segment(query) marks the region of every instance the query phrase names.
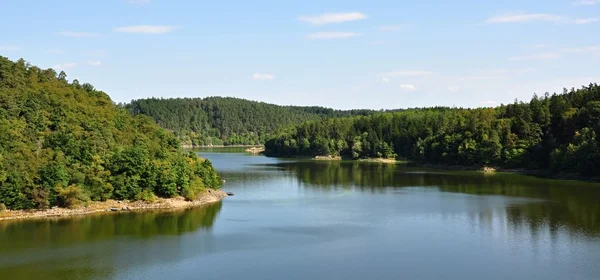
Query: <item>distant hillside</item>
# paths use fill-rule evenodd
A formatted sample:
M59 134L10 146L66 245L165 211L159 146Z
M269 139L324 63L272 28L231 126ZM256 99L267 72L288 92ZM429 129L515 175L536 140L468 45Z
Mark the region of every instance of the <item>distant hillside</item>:
M151 117L162 127L173 131L178 135L185 145L231 145L262 144L273 133L283 128L308 121L334 117L343 117L373 114L378 111L370 110L336 110L328 108L318 107L281 106L267 103L227 97L208 97L206 98L193 98L159 99L155 98L135 100L125 106L133 115L143 114Z
M459 108L428 108L405 110L401 112L375 114L363 117L338 118L305 123L284 131L266 142L266 154L274 156L338 156L355 159L374 158L400 158L435 164L471 166L493 166L551 170L557 173L577 174L590 177L600 176L600 86L594 83L578 89L564 90L562 94L547 94L542 97L534 96L529 103L517 102L492 108L463 109Z
M150 118L143 116L133 117L126 111L114 104L106 93L96 90L89 84L80 84L76 79L69 83L64 72L58 73L51 69L44 70L30 65L23 60L13 62L0 55L0 208L18 209L45 208L53 206L72 206L92 200L121 199L153 199L154 195L165 197L183 195L190 198L206 187L218 187L222 184L210 162L199 158L194 154L184 154L181 150L179 141L173 134L155 124Z

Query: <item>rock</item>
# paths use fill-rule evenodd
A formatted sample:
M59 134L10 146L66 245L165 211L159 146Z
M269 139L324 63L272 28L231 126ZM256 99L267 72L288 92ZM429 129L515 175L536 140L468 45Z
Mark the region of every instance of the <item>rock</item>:
M120 204L123 202L119 201L117 202Z
M118 208L113 207L109 209L111 210L109 211L118 211Z
M492 167L485 167L481 170L485 173L492 173L496 172L496 169Z
M125 206L121 208L123 209L121 210L126 211L130 211L130 208L127 206Z
M234 193L232 192L227 192L225 193L229 196L234 196Z

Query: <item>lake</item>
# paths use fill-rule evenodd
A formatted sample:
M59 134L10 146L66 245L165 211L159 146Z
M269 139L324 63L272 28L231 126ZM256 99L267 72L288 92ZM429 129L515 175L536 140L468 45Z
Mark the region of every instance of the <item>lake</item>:
M200 150L201 155L210 159L226 182L222 189L236 193L221 202L207 207L175 212L117 213L56 220L0 222L0 279L338 279L600 279L600 184L550 180L512 174L486 174L475 172L450 172L398 165L360 162L332 162L276 159L224 150Z

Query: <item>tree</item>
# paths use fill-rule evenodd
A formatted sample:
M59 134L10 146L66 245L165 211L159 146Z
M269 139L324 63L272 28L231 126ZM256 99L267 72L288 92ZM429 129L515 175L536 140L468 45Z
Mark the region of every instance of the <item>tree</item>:
M182 190L198 180L202 181L207 188L218 188L222 184L209 161L203 162L195 155L183 154L178 138L170 132L161 128L148 117L133 117L124 109L114 104L105 93L95 90L91 84L78 85L80 81L66 82L66 73L57 74L54 70L42 70L21 60L14 62L0 56L0 204L12 209L46 208L54 206L75 207L88 200L125 199L139 199L143 191L146 197L157 194L163 196L182 195Z
M58 79L62 81L66 81L67 76L65 72L63 71L61 71L58 76Z
M275 156L283 155L275 143L289 143L296 139L301 147L295 150L285 149L285 156L301 155L306 156L322 155L329 150L329 155L340 155L355 159L370 157L387 157L398 156L416 161L440 164L485 166L492 165L515 168L552 169L557 172L575 173L590 177L599 172L600 144L597 137L600 132L600 86L592 84L578 89L565 90L562 94L546 94L541 98L535 95L529 103L518 102L493 108L468 109L439 107L410 109L394 112L385 112L306 122L285 129L285 136L272 137L265 144L267 154ZM303 142L310 138L312 149L302 148Z

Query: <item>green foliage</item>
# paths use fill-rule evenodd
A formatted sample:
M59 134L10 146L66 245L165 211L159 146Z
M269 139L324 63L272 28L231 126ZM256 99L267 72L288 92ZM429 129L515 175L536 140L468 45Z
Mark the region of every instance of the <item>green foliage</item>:
M516 102L494 108L464 109L443 107L415 109L377 114L307 122L296 126L268 139L265 144L267 155L281 156L341 155L348 158L398 157L425 162L455 165L497 165L506 167L552 169L557 172L576 173L587 176L597 176L600 172L600 143L598 137L600 130L600 87L596 83L580 89L565 90L563 94L546 95L541 98L535 95L530 103Z
M136 195L136 200L139 200L152 203L153 201L154 203L157 199L157 197L150 189L146 189Z
M49 208L56 205L73 206L88 200L103 201L111 198L122 199L150 198L150 193L166 197L181 195L181 191L195 180L203 180L205 186L219 188L221 182L210 162L201 160L194 154L184 154L180 148L180 140L172 133L159 127L151 118L142 115L133 117L125 110L114 104L106 94L95 89L92 85L75 81L70 84L64 71L59 75L52 69L45 70L29 65L22 60L15 62L0 56L0 203L11 209Z
M206 191L206 189L202 180L200 179L195 179L188 187L184 189L182 194L185 199L189 201L193 201L197 199L200 195Z
M54 191L57 193L57 201L59 206L70 208L74 208L84 203L89 201L90 199L82 188L76 185L71 185L67 187L57 186Z
M175 132L179 137L183 144L200 146L205 145L250 145L263 144L267 138L280 129L296 124L300 124L306 121L335 117L342 117L358 115L369 115L377 112L372 110L355 110L343 111L320 107L281 106L235 98L208 97L203 99L199 98L158 99L154 98L135 100L125 106L133 115L143 114L151 117L161 126Z

